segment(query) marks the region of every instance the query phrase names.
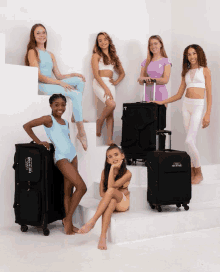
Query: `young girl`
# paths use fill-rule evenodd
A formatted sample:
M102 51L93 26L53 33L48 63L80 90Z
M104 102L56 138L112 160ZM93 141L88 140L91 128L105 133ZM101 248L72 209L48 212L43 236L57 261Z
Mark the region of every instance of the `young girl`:
M206 89L207 109L202 121L202 127L204 128L208 126L210 122L210 117L212 100L211 87L211 78L210 71L207 67L207 62L205 54L202 48L199 45L193 44L185 48L183 55L183 60L182 81L177 94L169 98L162 101L154 101L155 103L160 104L171 103L178 100L182 98L182 97L186 88L186 94L184 98L182 109L183 116L184 126L186 130L187 134L186 140L187 150L191 158L192 176L192 183L196 184L200 183L203 179L201 169L200 158L199 153L196 147L196 137L201 121L203 113L204 105L204 99L205 91Z
M53 144L55 148L54 160L56 165L62 173L64 177L64 204L66 216L63 220L64 227L65 233L69 235L74 233L78 231L78 228L74 227L72 223L72 216L81 199L86 192L87 189L85 184L78 172L77 167L77 157L75 148L70 140L69 131L69 125L67 121L60 118L65 111L66 107L66 98L61 94L55 94L50 97L49 102L52 109L52 114L35 119L27 123L23 126L25 130L32 139L38 144L43 145L49 150L49 142L41 142L33 132L32 128L38 126L43 125L47 135ZM75 192L72 195L72 191L75 186Z
M139 83L143 86L143 80L146 80L146 86L151 85L151 80L155 78L157 86L156 84L155 98L158 102L168 98L168 93L165 84L167 84L169 80L170 76L171 68L171 63L168 59L161 37L158 35L154 35L149 38L148 43L148 52L147 59L142 62L141 67L142 65L140 77L138 79ZM146 101L149 102L150 100L150 95L152 92L152 87L150 88L146 88L145 92L146 94Z
M124 70L118 57L116 53L115 47L111 39L108 34L104 32L100 32L97 36L95 45L93 51L91 63L94 76L93 85L93 89L96 95L105 105L105 106L100 116L97 120L96 125L96 134L99 138L101 135L101 130L105 119L106 119L107 131L107 138L108 136L107 144L110 145L114 142L112 141L113 133L113 125L114 121L113 116L113 112L116 106L115 99L115 86L123 79L125 75ZM114 70L120 75L116 81L113 80L113 70Z
M57 93L60 93L70 98L72 102L75 119L72 116L72 122L76 121L76 124L78 131L77 137L80 141L84 149L87 150L87 143L86 134L84 129L82 113L82 96L83 90L85 83L85 79L83 75L74 73L63 75L59 71L55 57L52 53L46 50L47 42L47 32L45 27L41 24L35 24L31 30L30 36L30 40L27 47L27 52L25 58L25 64L28 66L38 67L39 90L44 93L50 95ZM52 79L52 71L56 78L57 79Z
M128 210L130 201L129 200L129 195L128 186L130 182L132 174L126 167L125 156L122 150L116 144L112 144L106 151L106 156L105 167L101 174L100 191L100 195L102 199L99 204L95 215L77 232L82 234L90 231L94 226L99 217L102 215L102 229L100 238L98 246L99 249L107 249L106 242L106 234L111 218L111 216L114 210L123 212Z

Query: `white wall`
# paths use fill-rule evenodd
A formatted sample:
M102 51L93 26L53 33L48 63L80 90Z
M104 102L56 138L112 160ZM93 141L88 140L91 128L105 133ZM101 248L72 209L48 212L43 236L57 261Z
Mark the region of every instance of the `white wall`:
M38 0L37 5L33 5L32 1L24 0L17 1L13 0L8 0L7 7L1 9L5 14L0 20L0 32L6 33L6 63L23 65L30 31L33 24L38 23L42 23L47 28L48 34L48 45L47 49L55 54L60 69L62 73L68 73L72 71L80 72L84 74L87 80L83 98L83 112L84 118L90 121L96 121L95 97L92 88L91 55L97 33L101 31L106 31L112 38L126 73L126 78L116 87L117 99L117 106L115 112L115 129L114 136L118 144L120 144L121 138L121 126L122 102L140 101L140 93L142 89L137 82L140 71L140 64L146 56L147 48L147 41L150 35L155 34L160 34L164 40L164 42L169 56L171 52L171 13L170 0L161 1L157 0L152 3L146 0L133 1L119 0L111 0L110 5L106 8L109 1L96 0L92 1L87 0L75 1L63 0L61 6L59 2ZM157 11L155 14L155 7L157 7ZM49 15L49 10L53 11Z
M201 128L198 132L197 142L197 146L201 156L201 164L203 165L220 163L220 146L219 137L220 129L219 118L220 114L219 107L220 96L218 88L218 84L220 67L220 63L219 46L220 42L219 19L219 11L220 5L218 1L214 0L190 0L180 1L172 0L172 53L173 66L172 71L172 95L177 93L181 80L182 62L184 49L190 44L199 44L205 52L207 58L208 66L211 71L212 83L212 92L213 102L210 126L205 129ZM185 149L184 143L186 135L183 125L181 109L183 100L181 100L171 104L172 112L171 116L173 136L172 137L173 148L183 150ZM204 115L206 108L205 106Z

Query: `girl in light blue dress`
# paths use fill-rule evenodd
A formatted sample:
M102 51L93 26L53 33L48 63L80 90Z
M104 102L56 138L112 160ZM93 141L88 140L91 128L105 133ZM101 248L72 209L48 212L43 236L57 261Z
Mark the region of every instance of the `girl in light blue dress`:
M49 95L57 94L61 94L71 99L73 107L73 112L78 131L77 137L82 144L84 150L87 150L87 141L86 134L84 129L82 113L82 95L85 83L85 78L83 75L74 73L63 75L59 71L56 60L53 54L46 50L47 40L47 32L45 27L41 24L35 24L31 30L30 36L30 40L27 47L27 52L25 58L25 64L28 66L38 67L40 69L38 70L39 90L43 93ZM56 78L57 79L52 78L52 71ZM72 116L72 122L74 122L74 118Z

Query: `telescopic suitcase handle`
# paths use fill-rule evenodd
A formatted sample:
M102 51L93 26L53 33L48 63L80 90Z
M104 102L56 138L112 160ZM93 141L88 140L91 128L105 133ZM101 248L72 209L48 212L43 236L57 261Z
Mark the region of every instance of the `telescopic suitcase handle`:
M156 87L156 79L152 79L151 82L155 83L153 85L153 101L155 101L155 97ZM143 102L147 101L146 100L145 93L146 85L146 81L145 80L143 81L144 83L143 98Z
M156 151L159 151L159 135L163 133L164 134L168 134L170 138L169 145L169 149L167 150L171 150L171 136L172 132L168 130L156 130Z

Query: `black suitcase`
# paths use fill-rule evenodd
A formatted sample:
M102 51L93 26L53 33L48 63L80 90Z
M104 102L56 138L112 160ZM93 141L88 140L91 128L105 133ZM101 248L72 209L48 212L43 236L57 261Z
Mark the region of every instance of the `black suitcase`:
M175 204L178 208L182 205L186 210L190 209L188 205L190 201L191 197L191 163L190 156L186 152L182 151L172 150L171 147L171 131L164 130L156 132L157 136L157 142L156 151L148 152L145 164L148 168L148 178L147 199L152 209L156 208L159 212L162 211L161 205L168 205ZM170 136L170 148L162 151L158 149L158 138L160 133L168 133Z
M43 146L32 142L28 144L16 144L16 149L13 168L15 169L15 185L14 204L13 206L15 214L15 223L21 224L21 231L25 233L28 229L27 225L36 226L42 226L44 235L48 236L50 232L46 225L57 220L61 220L65 217L64 200L64 178L62 174L55 165L53 160L54 148L52 144L50 144L50 152Z
M144 103L145 101L141 102L133 103L123 103L122 129L122 137L121 146L125 154L128 164L132 164L132 160L136 162L137 159L145 159L146 155L149 151L156 150L156 130L163 130L166 126L166 107L163 105L159 105L155 103ZM165 147L165 141L166 137L165 134L161 134L159 139L160 143L160 148L162 151ZM155 99L155 91L156 81L154 81L153 99ZM144 101L145 99L145 83L144 85Z

